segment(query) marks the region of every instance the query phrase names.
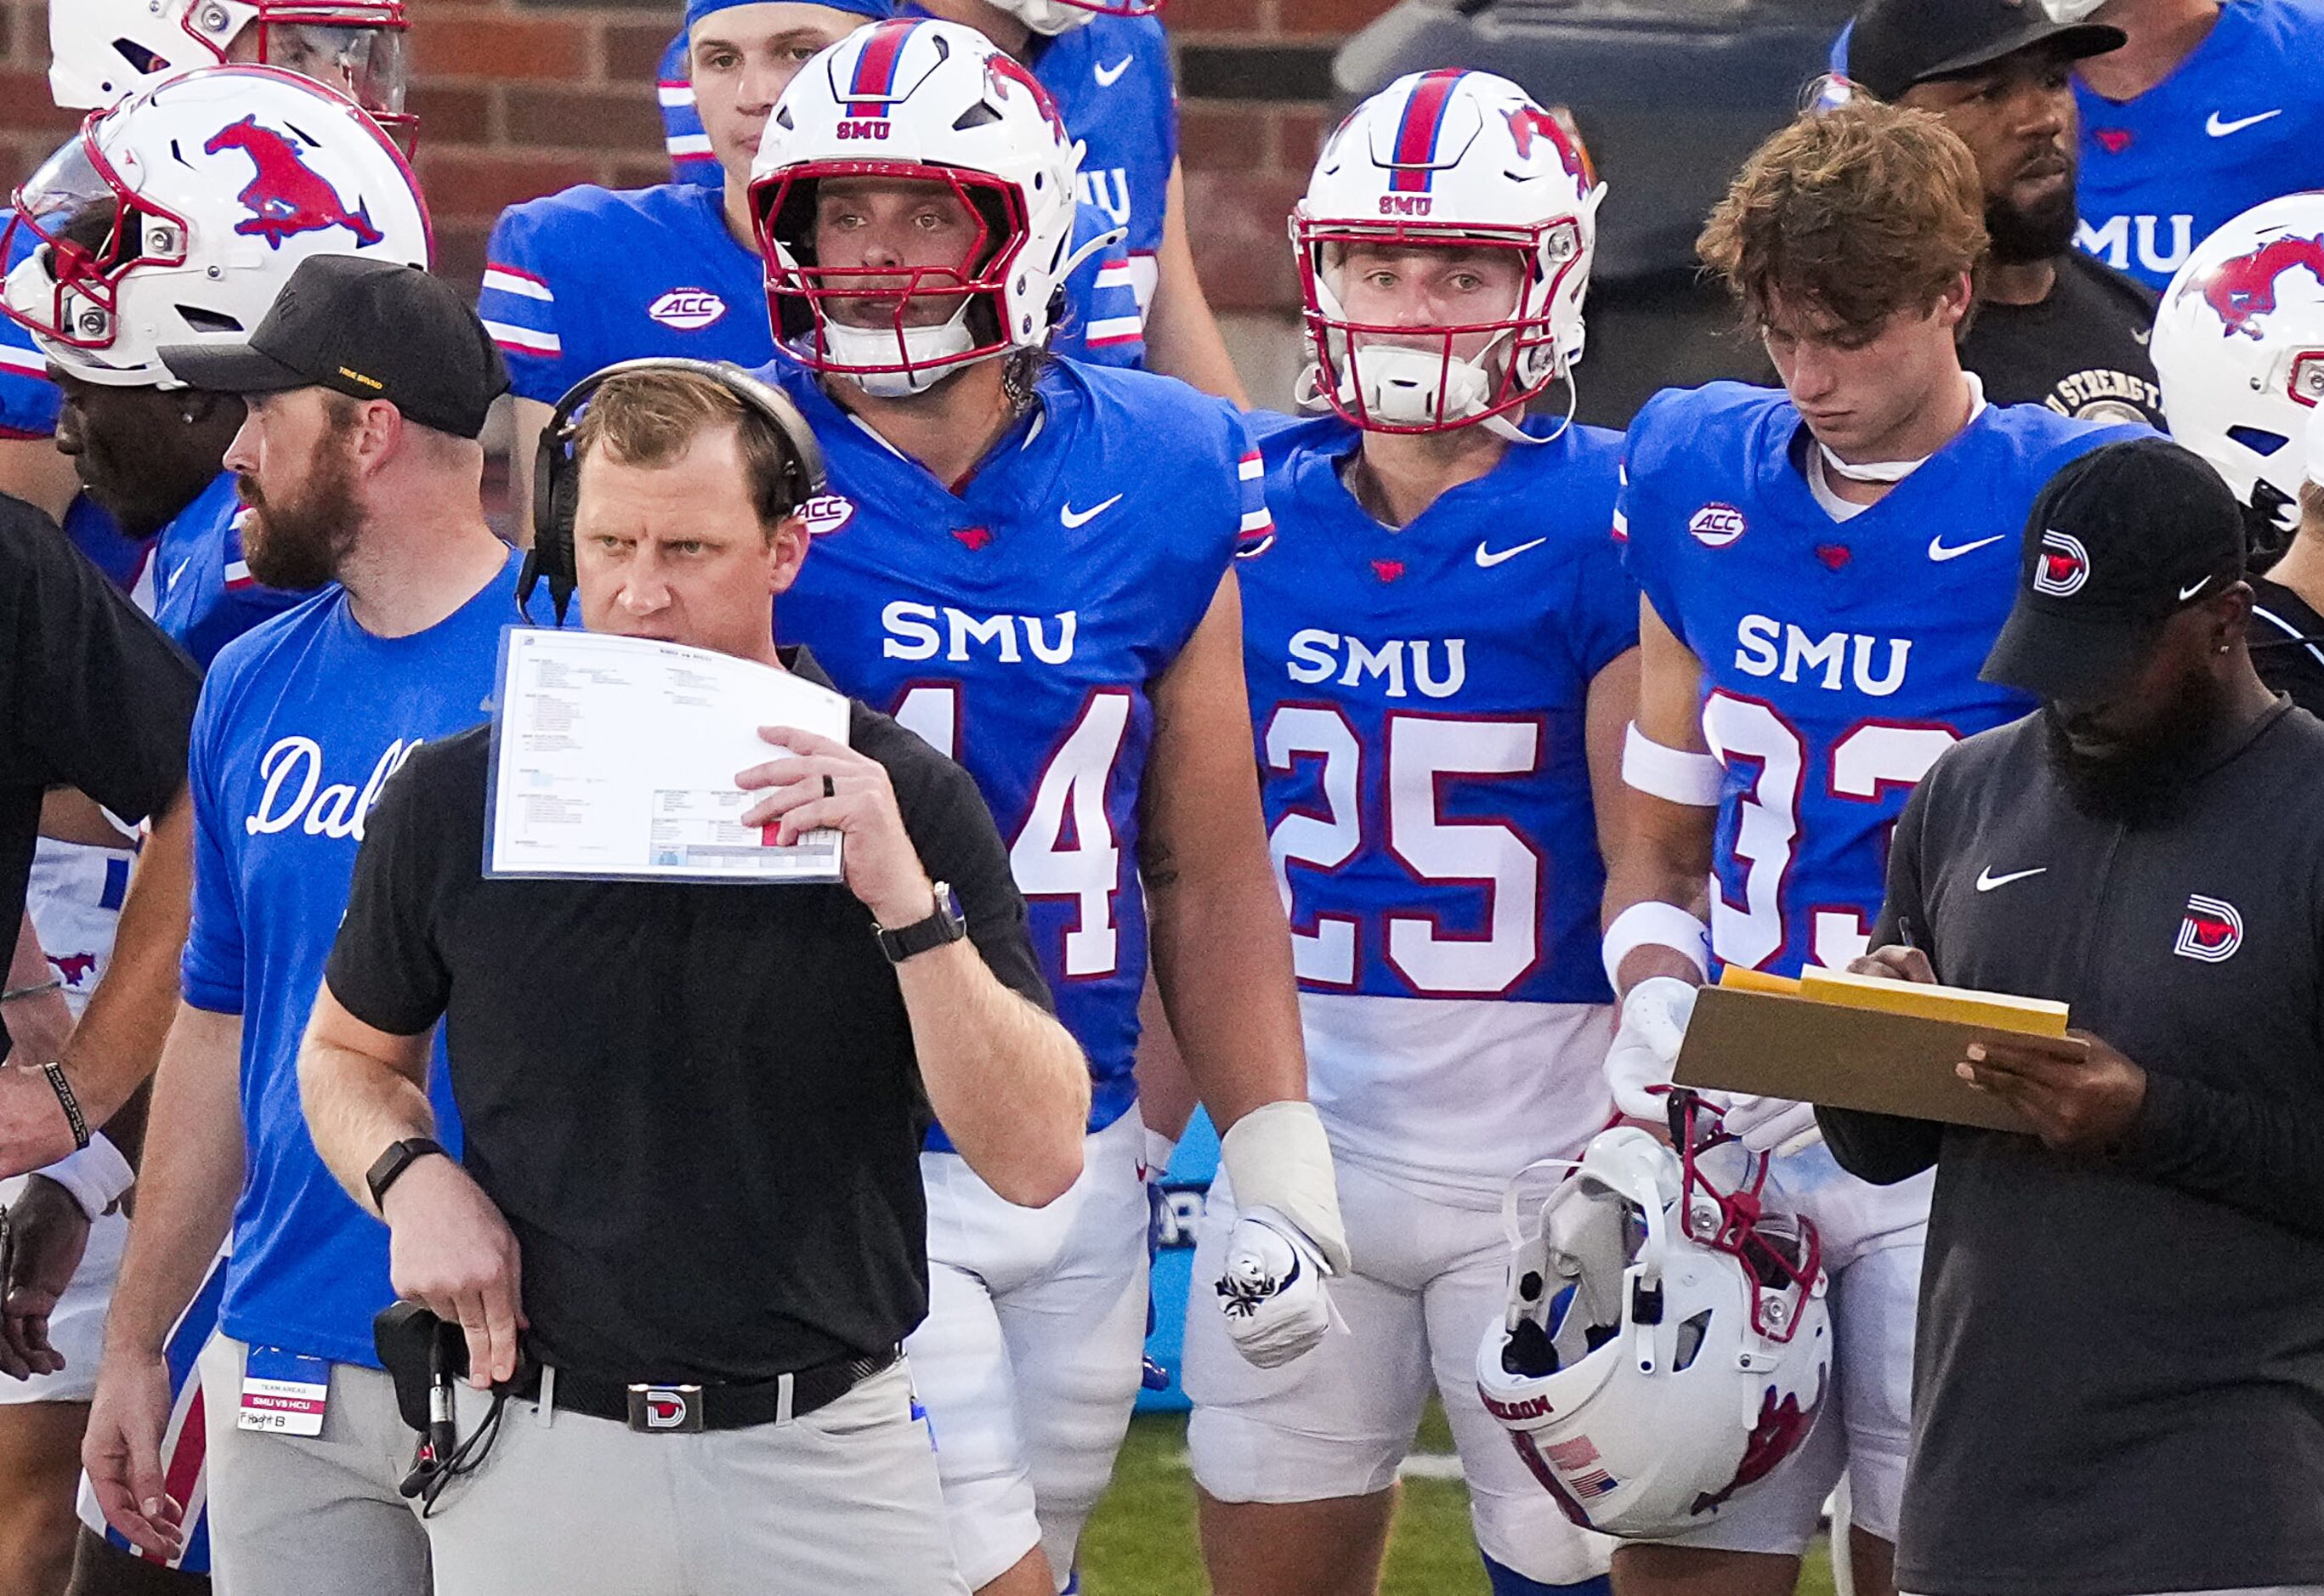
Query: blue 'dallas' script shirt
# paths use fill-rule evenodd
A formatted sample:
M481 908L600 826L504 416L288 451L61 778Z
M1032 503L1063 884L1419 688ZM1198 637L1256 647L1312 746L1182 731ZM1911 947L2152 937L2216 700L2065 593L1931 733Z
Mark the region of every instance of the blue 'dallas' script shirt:
M848 417L809 374L785 362L761 373L796 400L823 447L831 485L807 517L815 537L798 582L775 606L779 639L807 644L841 689L885 711L968 769L995 816L1028 908L1030 934L1060 1018L1087 1052L1093 1074L1092 1130L1110 1124L1129 1108L1148 950L1144 894L1138 876L1139 806L1153 732L1152 688L1191 638L1219 589L1239 540L1268 532L1258 459L1232 408L1168 378L1058 361L1038 382L1038 403L957 493Z
M1385 527L1359 504L1340 475L1362 434L1340 419L1254 418L1276 539L1236 567L1243 604L1247 676L1271 849L1287 890L1301 990L1423 998L1505 998L1551 1003L1609 1003L1597 923L1604 884L1583 733L1590 685L1600 671L1637 642L1637 595L1609 535L1618 489L1618 434L1575 425L1545 444L1510 447L1491 474L1452 489L1401 530Z
M648 357L685 357L758 367L775 358L763 264L755 252L736 243L725 225L721 190L684 182L617 191L586 184L512 207L497 221L490 244L478 311L509 365L515 394L552 405L578 381L617 361ZM1144 355L1130 266L1117 245L1084 260L1066 284L1067 321L1052 340L1056 351L1112 364L1137 364ZM1102 216L1085 206L1078 215L1074 246L1106 231Z
M2078 246L2160 291L2200 242L2234 217L2270 198L2324 186L2324 100L2314 92L2318 66L2324 61L2324 5L2316 0L2227 0L2207 38L2163 82L2127 103L2108 100L2075 78L2080 128ZM1846 74L1851 25L1838 36L1830 59L1832 71Z
M156 623L207 670L223 647L265 620L306 602L313 594L268 587L253 578L244 561L239 518L242 507L231 471L221 474L161 532L154 547Z
M387 1230L348 1198L320 1161L303 1118L296 1078L297 1052L344 909L365 817L384 783L412 749L488 719L503 629L521 621L513 594L521 558L512 552L503 572L446 620L409 638L376 638L355 623L343 590L334 586L230 643L212 664L196 715L189 768L196 826L193 919L182 966L185 1001L198 1008L243 1018L240 1094L247 1153L221 1324L228 1334L256 1343L375 1368L371 1319L390 1303ZM438 1041L431 1092L440 1139L456 1149L458 1130Z
M1726 769L1713 857L1712 952L1722 962L1791 975L1811 962L1839 969L1864 951L1885 893L1886 840L1913 786L1953 742L2028 714L2034 702L2015 689L1978 680L1983 663L2015 600L2023 528L2035 494L2071 457L2147 429L2072 421L2039 406L1989 407L1881 500L1846 522L1834 520L1815 499L1797 461L1811 444L1799 414L1781 391L1718 383L1660 394L1639 411L1628 434L1623 506L1628 567L1658 616L1702 663L1704 735Z

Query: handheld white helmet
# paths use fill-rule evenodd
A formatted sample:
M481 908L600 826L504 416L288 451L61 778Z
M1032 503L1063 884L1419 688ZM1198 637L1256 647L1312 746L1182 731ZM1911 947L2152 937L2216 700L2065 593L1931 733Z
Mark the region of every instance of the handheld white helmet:
M1314 361L1300 383L1307 403L1324 402L1354 425L1382 432L1434 432L1484 421L1512 439L1525 438L1505 416L1570 373L1584 349L1583 304L1595 244L1595 212L1604 195L1576 134L1515 84L1487 72L1447 69L1407 75L1360 105L1327 141L1290 222ZM1499 318L1450 327L1358 324L1344 311L1341 264L1351 244L1404 249L1496 249L1513 253L1522 268L1516 301Z
M315 254L355 254L429 266L433 239L419 187L400 151L355 105L308 78L276 68L239 66L194 70L143 88L110 110L99 112L16 193L0 260L20 254L20 230L37 242L6 279L0 309L32 331L47 357L81 379L102 384L178 387L157 355L162 345L244 341L255 328L298 263Z
M970 27L936 20L891 20L858 32L810 59L777 101L754 164L751 198L779 353L816 371L847 375L874 395L921 392L964 365L1047 341L1066 280L1082 257L1069 254L1080 153L1047 89L1022 66ZM978 223L975 236L960 262L900 269L822 264L816 251L819 185L847 178L892 179L945 186Z
M1052 37L1076 30L1101 15L1135 18L1156 15L1162 10L1162 0L991 0L998 8L1014 17L1037 34Z
M2272 199L2239 215L2203 240L2164 290L2150 347L2172 436L2211 463L2250 513L2255 551L2282 545L2298 527L2298 492L2305 473L2301 441L2308 418L2324 398L2324 193L2308 192Z
M1624 1537L1662 1538L1706 1526L1748 1496L1806 1441L1829 1385L1832 1340L1818 1237L1811 1222L1776 1208L1766 1187L1766 1160L1714 1130L1698 1139L1696 1123L1716 1126L1713 1112L1685 1093L1673 1109L1687 1151L1674 1150L1635 1125L1609 1130L1593 1139L1570 1176L1534 1206L1532 1229L1519 1223L1523 1174L1504 1200L1513 1249L1506 1318L1488 1327L1478 1360L1479 1391L1530 1470L1576 1525Z
M408 80L405 0L50 0L51 83L53 100L60 108L106 109L137 90L186 69L226 64L238 43L244 63L271 65L309 78L351 98L408 145L417 119L402 113Z

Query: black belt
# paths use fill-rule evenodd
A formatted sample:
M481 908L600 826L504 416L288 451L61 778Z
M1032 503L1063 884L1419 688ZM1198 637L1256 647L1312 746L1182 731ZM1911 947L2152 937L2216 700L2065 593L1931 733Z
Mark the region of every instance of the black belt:
M530 1367L507 1388L510 1397L543 1402L556 1409L623 1423L637 1432L671 1434L733 1430L781 1423L816 1412L898 1361L899 1352L893 1349L875 1356L827 1362L769 1380L745 1383L675 1384L624 1382L574 1370Z

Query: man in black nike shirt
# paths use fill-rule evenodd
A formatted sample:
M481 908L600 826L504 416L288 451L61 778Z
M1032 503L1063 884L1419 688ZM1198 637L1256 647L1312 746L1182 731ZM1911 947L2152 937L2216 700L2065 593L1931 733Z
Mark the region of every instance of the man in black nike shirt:
M1960 341L1963 367L1979 377L1991 403L2042 403L2061 413L2093 420L2163 425L2160 392L2147 346L2157 302L2153 291L2073 246L2076 226L2077 110L2071 78L2074 61L2121 47L2125 35L2110 25L2062 23L2024 0L1961 0L1936 6L1921 0L1871 0L1857 16L1849 51L1850 72L1858 85L1879 97L1938 115L1974 153L1985 189L1991 251L1978 285L1978 304Z

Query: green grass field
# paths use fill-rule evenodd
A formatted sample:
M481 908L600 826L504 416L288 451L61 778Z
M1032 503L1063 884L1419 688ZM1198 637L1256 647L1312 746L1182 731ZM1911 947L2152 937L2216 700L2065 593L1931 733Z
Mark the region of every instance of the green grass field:
M1174 1415L1135 1418L1116 1469L1112 1489L1100 1504L1084 1534L1081 1553L1084 1596L1200 1596L1207 1590L1197 1550L1193 1484L1185 1462L1185 1419ZM1466 1490L1458 1481L1407 1480L1381 1587L1383 1596L1488 1596L1489 1587L1470 1532ZM1799 1589L1801 1596L1831 1596L1832 1587L1824 1550L1818 1545ZM1422 1452L1450 1453L1450 1438L1434 1407L1418 1440Z

